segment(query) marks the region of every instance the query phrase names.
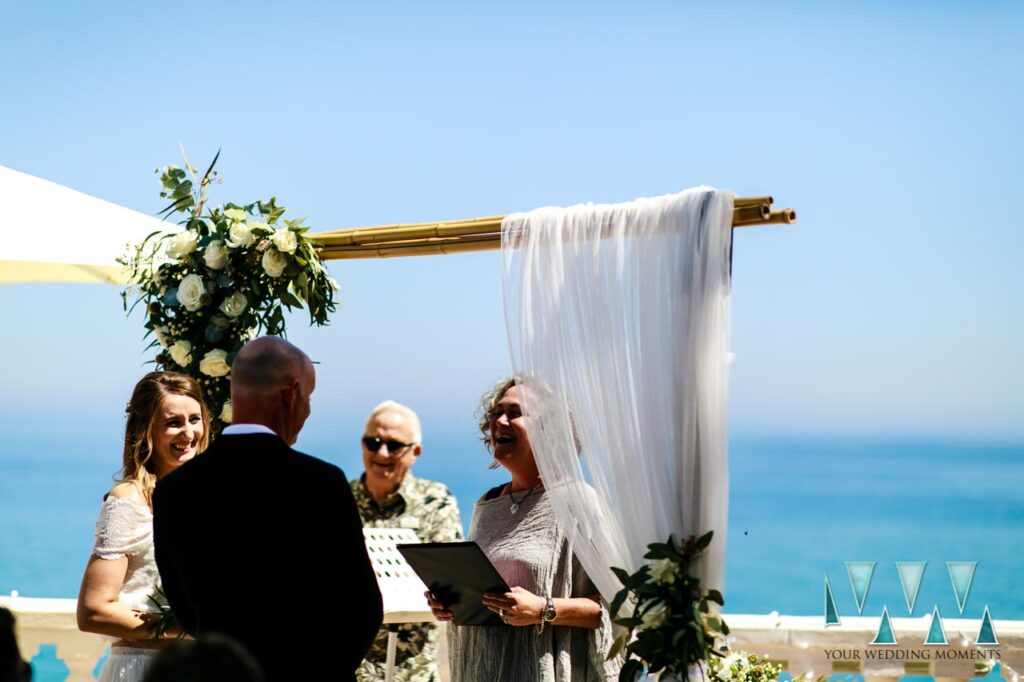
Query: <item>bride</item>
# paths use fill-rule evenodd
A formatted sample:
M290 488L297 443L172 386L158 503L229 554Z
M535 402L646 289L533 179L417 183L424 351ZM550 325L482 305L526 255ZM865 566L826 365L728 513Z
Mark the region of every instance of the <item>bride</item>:
M100 682L135 682L140 680L153 655L172 639L182 636L181 630L173 627L158 635L156 628L160 605L165 605L153 552L151 496L158 480L205 449L209 438L209 418L199 385L193 378L171 372L152 372L143 377L136 386L127 408L122 470L118 482L104 498L97 523L93 548L83 578L78 600L77 619L80 630L114 637L110 655L99 677Z

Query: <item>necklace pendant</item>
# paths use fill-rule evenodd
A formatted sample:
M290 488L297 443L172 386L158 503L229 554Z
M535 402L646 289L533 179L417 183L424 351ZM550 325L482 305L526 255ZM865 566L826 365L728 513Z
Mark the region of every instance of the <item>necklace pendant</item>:
M520 508L520 504L518 502L514 502L510 507L510 511L513 515L517 514Z

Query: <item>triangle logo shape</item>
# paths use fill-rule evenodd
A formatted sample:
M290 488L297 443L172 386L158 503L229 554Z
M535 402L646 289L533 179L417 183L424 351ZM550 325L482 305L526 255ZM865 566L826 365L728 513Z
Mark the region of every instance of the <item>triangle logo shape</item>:
M888 611L887 605L884 605L882 614L878 630L874 639L870 644L873 645L883 645L892 646L897 645L897 642Z
M827 574L825 576L825 592L824 596L825 602L824 606L825 628L836 625L840 625L840 620L838 612Z
M931 620L926 639L924 645L947 645L948 641L945 635L939 611L937 605L933 609Z
M986 604L978 635L974 642L979 645L999 645L988 607Z
M907 606L909 615L913 615L913 610L922 582L923 575L928 562L896 562L901 585Z
M862 613L865 601L867 596L876 562L845 562L846 567L850 584L853 591L858 611L858 615Z
M946 562L948 572L951 579L960 614L963 615L964 610L973 580L977 562Z

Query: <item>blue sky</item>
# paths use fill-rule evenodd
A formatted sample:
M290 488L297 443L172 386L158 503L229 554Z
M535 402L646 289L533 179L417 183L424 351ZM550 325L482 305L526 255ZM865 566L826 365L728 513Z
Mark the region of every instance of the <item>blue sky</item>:
M794 226L746 229L735 235L731 423L734 434L851 434L1024 441L1024 384L1020 196L1024 146L1020 78L1024 9L1014 3L635 3L511 4L341 3L6 3L0 33L0 163L151 214L162 207L153 168L178 161L181 142L199 166L223 148L216 201L247 201L272 195L318 229L491 215L555 204L620 201L709 183L745 195L770 194L800 213ZM342 304L329 329L309 329L295 316L289 335L321 363L314 412L302 441L313 449L351 443L369 407L389 397L420 409L428 436L467 434L478 393L508 368L497 253L472 255L335 263L330 268L342 286ZM15 285L0 287L1 440L24 443L45 430L70 446L116 443L122 406L144 363L141 320L124 318L117 289L101 286ZM8 240L36 226L3 226Z

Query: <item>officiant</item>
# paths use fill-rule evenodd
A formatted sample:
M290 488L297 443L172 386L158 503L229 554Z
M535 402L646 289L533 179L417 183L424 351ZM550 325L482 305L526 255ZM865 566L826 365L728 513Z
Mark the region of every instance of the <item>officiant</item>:
M390 400L375 406L367 419L361 444L365 473L358 479L350 482L364 528L412 528L422 542L448 542L462 539L462 526L456 499L444 484L412 476L411 469L424 451L420 418L411 408ZM439 681L436 650L438 630L435 624L404 624L399 626L394 682ZM382 628L356 674L359 682L377 682L384 680L388 629Z

